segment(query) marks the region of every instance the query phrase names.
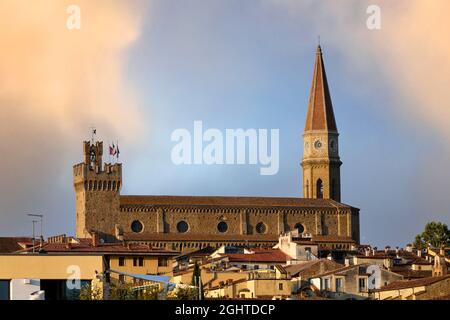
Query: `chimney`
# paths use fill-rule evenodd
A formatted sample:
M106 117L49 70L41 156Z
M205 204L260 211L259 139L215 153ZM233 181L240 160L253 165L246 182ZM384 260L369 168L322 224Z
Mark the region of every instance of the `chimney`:
M375 256L377 251L377 247L374 247L372 250L372 255Z
M95 247L98 245L98 236L97 232L93 231L95 232L92 232L92 246Z
M412 244L407 244L406 249L407 252L412 253L413 249L413 248Z
M370 250L371 252L370 248L366 248L365 251L365 256L369 256L370 254Z
M392 248L389 246L385 246L384 252L386 253L384 254L388 254L390 249Z
M117 240L122 241L123 239L123 234L124 234L122 226L118 224L116 224L115 227L115 236Z
M419 249L417 251L417 255L420 259L422 256L422 251L423 250Z
M346 266L350 266L351 262L350 264L350 258L348 257L347 256L344 260L345 267Z

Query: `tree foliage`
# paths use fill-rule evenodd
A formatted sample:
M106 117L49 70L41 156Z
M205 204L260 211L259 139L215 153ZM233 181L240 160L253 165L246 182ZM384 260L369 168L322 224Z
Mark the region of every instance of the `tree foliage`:
M195 288L191 287L187 287L183 288L184 287L178 287L176 293L175 298L178 300L196 300L198 297L198 290Z
M443 246L450 246L450 232L446 224L439 222L430 222L426 224L425 229L422 233L416 236L414 244L416 248L422 249L430 246L434 248L439 248Z

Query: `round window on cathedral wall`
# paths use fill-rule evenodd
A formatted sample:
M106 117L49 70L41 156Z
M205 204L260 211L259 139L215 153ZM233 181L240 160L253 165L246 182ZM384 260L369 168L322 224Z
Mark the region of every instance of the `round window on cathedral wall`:
M228 226L226 222L222 221L218 223L217 228L220 233L224 233L228 230Z
M143 224L138 220L136 220L132 222L131 226L131 230L136 233L138 233L142 232L143 228Z
M262 222L261 222L256 225L256 229L257 233L261 234L266 233L267 229L267 226Z
M297 223L294 228L298 230L299 233L303 233L305 229L303 225L301 223Z
M185 221L181 221L177 223L177 231L180 233L186 233L188 231L189 227L188 223Z

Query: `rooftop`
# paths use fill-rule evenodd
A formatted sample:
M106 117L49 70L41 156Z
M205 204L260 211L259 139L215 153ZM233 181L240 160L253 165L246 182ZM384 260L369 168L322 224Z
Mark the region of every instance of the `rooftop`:
M23 249L27 246L32 244L32 238L30 237L0 237L0 253L12 253L19 250Z
M383 291L396 290L409 288L426 286L448 279L450 279L450 275L446 275L446 276L435 277L431 277L419 279L411 280L402 280L393 282L375 291Z
M156 255L179 255L178 251L155 248L145 245L139 245L131 244L125 245L121 243L99 243L94 246L92 239L77 239L77 242L63 243L45 243L41 250L39 247L39 253L90 253L113 254L123 254ZM30 252L33 248L29 248L24 250L19 250L18 253Z
M222 257L228 257L229 262L261 263L265 262L268 263L281 263L285 264L289 260L291 260L291 257L287 255L278 249L252 249L252 253L232 253L218 254Z
M317 199L295 198L267 197L243 197L209 196L137 196L129 195L129 196L120 196L120 203L121 207L134 206L159 206L163 205L196 206L230 206L234 207L238 206L249 207L247 206L258 207L297 207L320 208L351 208L349 205L342 204L330 199Z

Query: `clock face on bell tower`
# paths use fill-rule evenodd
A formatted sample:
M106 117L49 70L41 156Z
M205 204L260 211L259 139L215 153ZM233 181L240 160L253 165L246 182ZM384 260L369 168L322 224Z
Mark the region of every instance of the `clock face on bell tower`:
M316 140L314 143L314 147L316 150L320 150L322 147L322 143L320 139Z

